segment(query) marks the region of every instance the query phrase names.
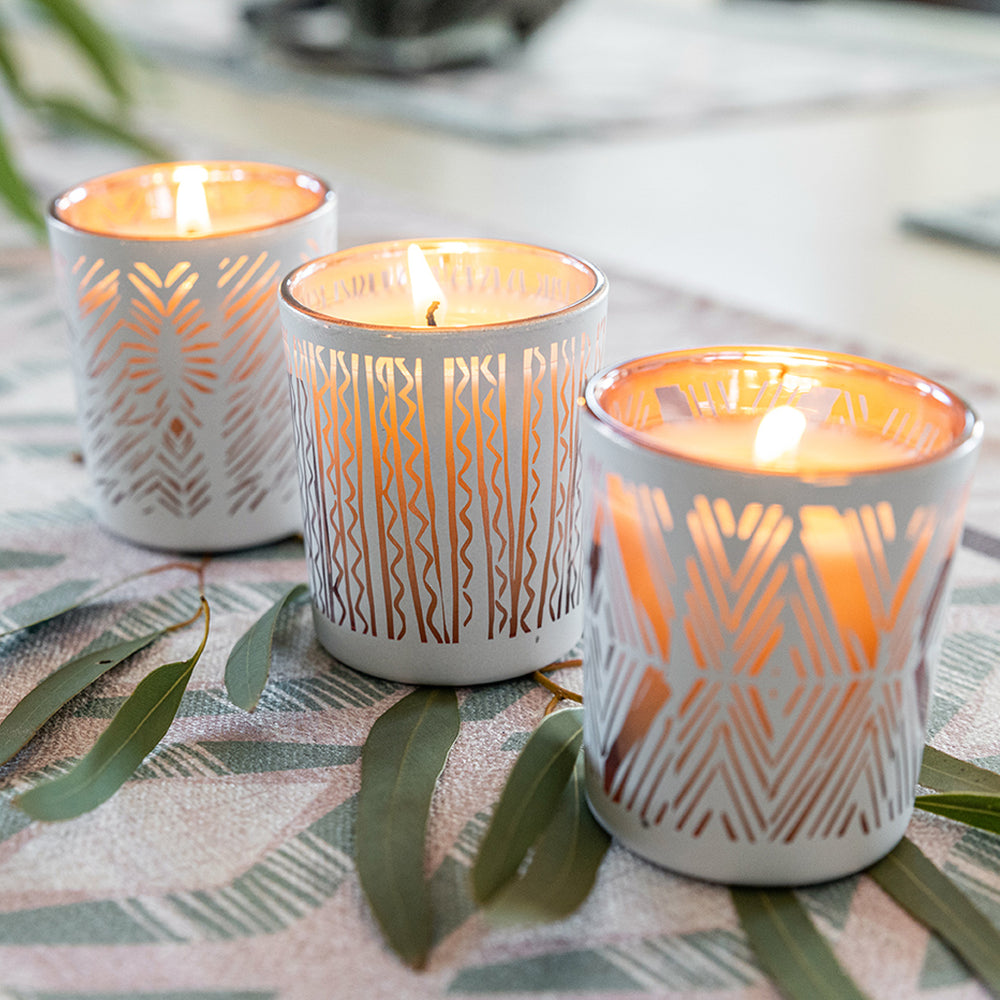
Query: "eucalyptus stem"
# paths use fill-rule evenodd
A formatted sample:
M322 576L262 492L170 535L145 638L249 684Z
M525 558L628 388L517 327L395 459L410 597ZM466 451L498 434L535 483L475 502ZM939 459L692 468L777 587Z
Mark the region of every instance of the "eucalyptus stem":
M547 705L543 715L549 716L563 700L567 700L582 704L583 696L550 679L547 674L562 669L582 666L582 660L578 658L553 663L534 671L532 675L533 679L543 687L552 692L554 696Z
M209 612L207 600L205 594L204 568L209 560L205 559L198 565L179 563L167 564L149 572L153 573L162 572L168 569L185 569L196 573L198 579L199 595L199 606L195 613L185 620L167 627L164 632L173 632L191 625L203 615L208 616Z
M558 661L540 668L536 671L537 673L548 674L563 669L567 669L582 666L583 662L581 658L573 658L568 660Z
M190 572L196 574L199 584L200 591L204 591L204 571L211 558L205 557L198 563L187 562L175 560L136 572L128 575L97 593L88 596L87 600L91 601L125 585L148 577L175 570Z
M140 572L133 577L127 577L125 582L131 579L138 578L148 575L152 575L173 570L181 570L188 571L198 574L199 580L203 580L204 570L210 560L207 556L199 563L194 563L179 561L172 561Z

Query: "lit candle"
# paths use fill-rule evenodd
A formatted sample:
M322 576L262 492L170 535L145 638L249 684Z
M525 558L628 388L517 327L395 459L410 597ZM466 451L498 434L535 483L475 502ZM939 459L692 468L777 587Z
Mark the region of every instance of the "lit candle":
M299 304L338 323L400 330L451 329L512 324L562 312L593 291L593 273L591 267L565 254L517 244L483 240L424 240L359 247L339 255L335 277L327 260L314 261L300 269L294 286ZM441 303L433 311L434 324L428 323L428 313L434 301Z
M309 216L335 200L326 185L317 178L298 170L266 164L212 161L203 163L167 163L136 167L86 181L55 197L50 214L57 221L85 233L139 240L208 238L285 226Z
M414 314L413 325L417 326L424 325L431 327L444 326L447 312L447 305L444 294L433 274L419 245L411 242L407 249L407 268Z
M205 185L209 179L209 172L204 166L193 164L177 166L173 171L172 178L177 185L174 201L174 219L177 236L201 236L212 232L212 219L208 207Z
M688 874L725 882L796 885L843 876L871 864L898 843L910 817L922 750L931 664L946 608L947 583L982 428L974 413L950 391L918 375L863 359L801 350L750 347L695 350L637 360L603 372L588 383L582 427L586 529L592 536L584 622L585 728L588 798L600 821L642 855Z
M843 424L810 422L802 410L783 403L758 416L751 413L721 413L712 417L645 424L640 433L643 440L674 455L715 466L759 474L790 474L804 481L830 476L873 472L911 463L920 456L917 449L872 432ZM838 514L823 505L811 504L799 509L802 545L817 573L835 619L842 630L856 637L861 646L847 646L849 667L858 673L876 661L880 631L887 631L889 623L870 602L856 556L851 529ZM629 523L638 514L621 499L612 502L612 518L620 537L633 547L641 544L642 533ZM652 622L660 618L659 604L663 595L637 581L632 588L635 599L643 601ZM645 561L642 552L634 552L625 561L631 573L641 572Z
M335 246L335 198L319 179L294 169L254 163L208 162L154 164L103 176L71 188L51 203L49 230L62 303L70 327L83 450L94 487L96 517L111 531L144 545L185 550L221 550L265 543L299 530L301 520L294 482L291 433L276 304L276 286L287 269Z
M578 512L577 397L600 361L606 306L606 279L589 264L555 251L494 240L418 240L353 248L304 265L285 278L281 300L306 523L305 536L318 636L341 661L380 676L413 683L470 684L518 675L563 656L579 639L581 582Z
M907 463L920 455L916 449L872 433L840 424L822 424L808 421L801 411L784 404L762 415L733 415L720 418L665 422L644 427L641 434L651 443L688 458L736 469L790 473L805 477L835 473L855 473L880 469Z

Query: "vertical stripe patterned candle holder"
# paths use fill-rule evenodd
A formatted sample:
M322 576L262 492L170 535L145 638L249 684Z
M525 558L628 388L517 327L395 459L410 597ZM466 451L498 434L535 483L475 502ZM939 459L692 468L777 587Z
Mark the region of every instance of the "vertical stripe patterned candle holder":
M343 662L375 675L410 683L473 684L522 674L561 657L580 639L582 597L577 397L601 357L606 310L607 281L593 266L559 252L497 241L422 240L354 248L302 266L283 282L281 301L305 519L305 536L317 631L323 645Z
M686 874L729 883L791 885L823 881L860 870L886 854L902 837L912 812L937 646L947 605L948 581L982 428L974 413L949 391L919 376L862 359L789 349L718 348L647 358L604 371L588 384L582 430L586 534L591 535L584 635L585 747L589 801L598 819L627 845L653 861Z
M48 223L60 295L70 330L84 458L93 484L97 518L113 533L147 546L192 551L222 550L267 543L301 529L292 436L277 308L277 285L291 268L336 246L336 202L332 193L319 179L290 168L250 163L210 162L197 164L159 164L122 171L80 184L52 201Z

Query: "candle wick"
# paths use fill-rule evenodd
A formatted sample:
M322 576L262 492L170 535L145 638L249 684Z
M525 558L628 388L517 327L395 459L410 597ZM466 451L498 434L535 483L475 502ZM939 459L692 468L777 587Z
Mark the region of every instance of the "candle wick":
M436 300L431 303L426 314L426 322L428 327L436 327L437 323L434 316L435 311L440 305L440 301Z

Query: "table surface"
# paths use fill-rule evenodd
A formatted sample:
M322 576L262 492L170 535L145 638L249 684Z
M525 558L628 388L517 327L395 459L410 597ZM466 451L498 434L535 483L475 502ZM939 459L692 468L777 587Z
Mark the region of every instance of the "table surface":
M533 928L495 929L471 905L466 882L469 859L521 744L540 718L549 696L529 680L460 690L463 726L431 808L427 864L436 911L435 946L426 972L409 972L384 948L362 899L351 857L360 747L374 719L408 689L368 679L332 661L317 645L304 606L277 633L271 682L258 711L249 716L228 706L221 680L228 650L285 584L305 579L301 550L291 543L210 560L205 575L213 613L211 637L173 727L133 780L98 810L69 823L31 824L10 802L15 794L84 752L137 681L155 664L191 654L193 632L174 633L88 690L0 773L0 997L300 998L481 996L766 998L778 996L754 962L725 889L673 875L613 844L586 905L564 922ZM769 342L833 347L917 366L964 394L987 420L987 435L970 505L936 684L929 742L955 755L1000 770L1000 445L1000 349L992 335L996 259L900 234L895 212L923 201L995 193L997 142L984 128L1000 105L1000 92L925 98L905 106L816 110L779 121L757 118L663 135L526 147L502 146L372 119L302 100L255 98L251 114L231 82L166 68L158 101L171 108L167 128L189 121L192 155L277 156L328 173L339 190L342 246L408 234L485 232L562 245L601 262L611 277L608 360L689 344ZM0 572L0 620L16 625L49 594L115 581L170 559L108 537L91 520L85 469L74 458L78 444L65 338L46 254L9 226L0 240L0 548L51 554L48 564ZM847 969L873 998L970 998L988 995L949 952L903 913L864 875L799 894ZM130 584L61 619L14 635L0 644L0 716L53 668L93 641L180 616L196 597L190 576L177 572ZM996 922L1000 922L1000 870L995 839L918 812L908 834ZM114 151L26 134L25 155L51 189L113 165Z

